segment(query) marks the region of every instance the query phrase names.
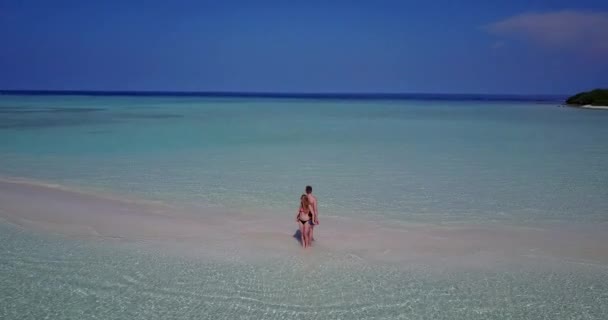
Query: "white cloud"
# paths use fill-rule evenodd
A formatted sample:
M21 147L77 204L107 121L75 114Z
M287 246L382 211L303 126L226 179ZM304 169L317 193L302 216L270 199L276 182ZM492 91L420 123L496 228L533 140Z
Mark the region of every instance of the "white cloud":
M535 13L524 13L493 23L484 27L486 31L504 38L523 39L532 43L550 48L565 49L575 49L591 53L608 54L608 12L596 12L566 10L557 12Z

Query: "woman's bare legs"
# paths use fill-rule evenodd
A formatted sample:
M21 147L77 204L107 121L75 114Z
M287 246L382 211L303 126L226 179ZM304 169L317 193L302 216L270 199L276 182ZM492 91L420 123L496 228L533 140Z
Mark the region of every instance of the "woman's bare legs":
M306 237L308 241L307 246L311 246L312 245L313 237L312 239L313 233L313 229L312 220L306 223L307 230L307 234Z
M306 248L306 243L305 232L306 232L305 228L305 224L303 224L300 222L298 222L299 226L301 242L303 248Z
M310 246L310 237L309 239L310 231L310 226L308 222L303 225L303 238L304 248L306 248Z

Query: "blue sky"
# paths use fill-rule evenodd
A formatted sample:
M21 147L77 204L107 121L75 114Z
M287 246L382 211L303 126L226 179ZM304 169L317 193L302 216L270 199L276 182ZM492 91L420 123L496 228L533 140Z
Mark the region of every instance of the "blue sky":
M481 93L565 94L596 87L608 87L608 1L536 1L532 0L494 1L249 1L92 1L0 0L0 89L107 90L315 92Z

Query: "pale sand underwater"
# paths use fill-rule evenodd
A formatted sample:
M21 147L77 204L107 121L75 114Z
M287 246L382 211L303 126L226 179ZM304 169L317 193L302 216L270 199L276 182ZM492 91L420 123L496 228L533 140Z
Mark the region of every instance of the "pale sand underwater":
M541 228L482 226L385 225L379 222L322 216L313 247L304 251L293 236L297 227L292 212L279 216L185 207L121 197L86 193L38 182L1 180L0 185L0 280L2 295L1 319L39 319L44 317L70 319L402 319L601 319L608 311L608 258L606 226L548 226Z
M304 254L295 235L297 228L292 211L280 217L258 213L243 213L215 208L189 208L155 202L78 192L66 188L21 180L0 180L0 217L15 225L72 237L97 240L111 240L152 244L156 247L164 247L170 252L196 256L220 258L227 255L255 259L266 259L268 255L277 258ZM520 259L549 258L566 263L592 263L608 267L608 225L548 225L541 227L527 227L484 225L464 225L446 226L423 224L410 224L398 225L360 219L339 217L321 217L322 224L318 226L314 248L306 250L318 255L348 256L373 262L381 262L440 265L451 264L461 266L493 266L502 262Z

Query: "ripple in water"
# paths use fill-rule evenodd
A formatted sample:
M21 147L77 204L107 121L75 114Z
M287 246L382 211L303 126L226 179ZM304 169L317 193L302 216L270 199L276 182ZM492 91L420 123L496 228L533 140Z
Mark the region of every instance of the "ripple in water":
M518 319L601 319L608 311L608 270L602 266L568 265L554 266L545 262L523 266L505 266L499 269L461 270L410 268L404 266L374 265L358 260L342 260L330 257L319 260L306 255L264 262L237 262L181 258L128 245L122 246L42 236L0 224L0 287L2 299L0 319L41 319L46 317L56 319L236 319Z

